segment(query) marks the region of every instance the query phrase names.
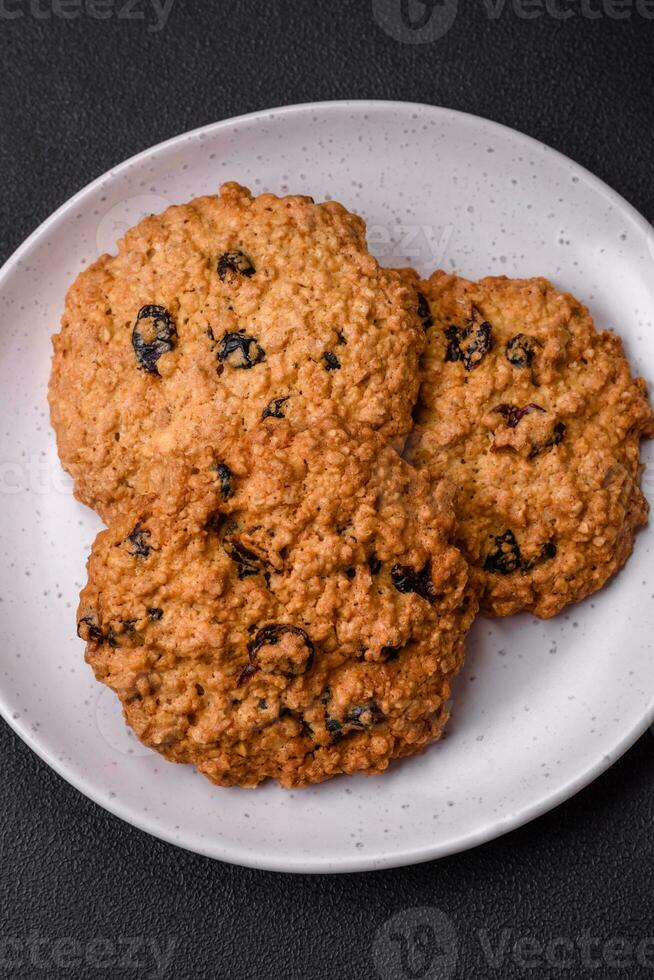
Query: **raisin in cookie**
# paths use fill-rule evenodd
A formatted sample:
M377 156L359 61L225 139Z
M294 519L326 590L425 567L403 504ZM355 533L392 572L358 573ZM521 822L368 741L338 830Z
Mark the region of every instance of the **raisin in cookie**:
M438 271L425 283L412 278L419 291L418 303L428 339L415 433L410 440L409 459L428 468L437 479L446 472L458 485L457 511L461 546L483 582L482 608L498 616L528 610L545 619L600 588L625 562L632 549L636 529L647 521L648 506L640 488L639 439L654 434L654 417L641 379L633 379L619 338L611 332L597 332L587 309L570 295L558 291L544 278L524 280L490 277L475 283Z
M450 682L462 665L464 636L477 610L476 593L463 556L450 542L453 530L452 490L446 482L428 481L400 458L378 433L327 419L297 434L288 420L266 420L239 445L227 437L191 469L182 459L171 459L160 496L138 501L97 538L88 565L89 581L81 596L78 632L87 642L87 659L98 679L111 687L122 701L125 717L140 739L172 761L192 764L218 785L253 785L270 776L288 788L318 782L342 772L382 772L392 757L414 754L440 737L447 717Z
M207 196L147 218L126 234L115 257L104 255L78 277L68 294L60 333L54 337L54 357L49 396L61 460L74 478L77 497L106 516L138 494L153 490L150 469L161 454L191 453L212 443L217 432L230 420L237 419L244 433L268 418L287 418L297 431L329 412L339 411L345 420L364 423L390 438L408 433L418 385L417 362L424 340L410 304L409 291L395 272L381 269L366 248L364 222L335 203L314 204L309 197L252 196L247 190L234 183L223 185L219 196Z

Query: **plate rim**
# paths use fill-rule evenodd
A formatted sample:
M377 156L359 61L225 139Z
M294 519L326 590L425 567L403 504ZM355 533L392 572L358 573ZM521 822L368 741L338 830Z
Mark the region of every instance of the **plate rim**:
M396 868L428 862L469 850L521 827L554 809L592 783L629 750L654 722L654 693L641 716L617 738L595 763L560 786L507 816L490 822L479 830L413 851L409 848L381 857L363 855L333 859L289 855L271 851L266 855L251 856L244 845L175 838L174 831L152 825L129 805L102 798L101 793L72 767L57 758L17 719L13 718L0 686L0 715L12 730L46 765L88 799L127 824L157 839L205 857L248 868L294 874L349 873ZM106 182L119 176L139 162L200 134L208 135L255 120L329 110L368 112L395 110L401 112L420 110L462 120L469 125L510 136L541 152L545 151L584 179L585 183L603 196L650 239L653 235L652 225L638 210L602 179L560 151L517 129L484 117L445 106L400 100L354 99L300 103L261 109L196 127L153 145L133 155L89 182L51 213L10 255L0 269L0 290L35 243L83 200Z

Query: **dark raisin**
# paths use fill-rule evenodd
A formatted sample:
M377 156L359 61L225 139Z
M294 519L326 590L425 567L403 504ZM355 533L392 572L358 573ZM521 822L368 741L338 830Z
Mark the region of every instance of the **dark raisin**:
M258 671L258 667L250 663L244 667L239 676L237 680L237 687L241 686L253 677Z
M356 568L352 567L348 567L345 571L346 576L351 580L355 579L356 573Z
M107 636L107 641L110 647L115 648L119 647L118 635L116 631L113 627L110 627Z
M289 396L283 397L271 400L262 412L262 419L271 418L280 419L284 419L285 415L282 411L282 405L289 400Z
M220 512L216 511L208 517L204 525L204 529L209 533L218 534L221 532L225 518Z
M433 326L434 321L431 312L430 306L428 301L424 294L418 291L418 301L417 312L425 330Z
M381 569L383 563L373 554L368 557L367 562L372 576L377 575Z
M493 537L497 549L486 556L483 567L485 571L505 575L513 573L522 566L521 552L512 530L507 530L500 535Z
M560 444L564 438L566 433L566 427L565 423L559 421L554 425L551 438L539 446L533 446L529 454L529 459L536 457L547 449Z
M219 257L217 265L217 271L219 278L223 281L232 274L250 277L254 275L256 270L250 258L244 253L240 251L230 251L224 253Z
M534 338L520 332L508 341L506 347L506 359L513 365L520 368L531 366L537 352L537 348L542 345Z
M217 355L219 362L226 362L236 369L248 370L266 359L265 351L254 338L245 334L232 332L224 335L219 344Z
M444 332L448 342L445 357L445 362L456 362L462 359L462 354L460 346L460 331L456 326L451 325L446 328Z
M535 403L529 403L521 408L516 405L508 403L502 403L491 410L500 414L505 418L509 428L515 428L523 417L533 411L537 411L544 413L545 409Z
M508 530L501 535L495 537L495 542L497 546L497 551L487 556L484 565L484 570L504 574L509 574L520 569L524 575L542 563L555 557L557 553L556 544L552 541L543 544L538 554L530 559L526 560L522 558L521 551L512 531Z
M346 715L344 719L346 723L358 728L368 728L385 720L385 716L374 699L368 702L352 708Z
M77 625L77 636L87 642L103 643L104 636L100 628L94 615L88 615L81 618Z
M343 345L347 345L347 341L345 335L340 330L337 334L337 344L343 346Z
M143 527L139 521L126 539L129 545L129 551L134 557L147 558L152 550L146 540L150 537L150 531Z
M261 710L265 710L268 708L268 704L266 699L260 699L257 704L258 709Z
M320 702L324 705L330 702L332 698L332 693L331 688L327 687L322 693L320 697Z
M147 613L148 619L152 622L160 621L163 617L164 614L163 609L156 607L152 607L147 609Z
M410 593L415 591L416 577L416 573L414 569L408 566L403 566L395 563L391 571L391 576L393 584L398 591L403 594Z
M467 371L471 371L476 368L491 348L492 344L492 328L489 322L483 322L474 329L471 340L467 347L462 351L462 360Z
M414 593L431 603L438 599L438 595L435 590L431 578L431 566L428 561L421 570L417 571L409 566L395 564L391 570L391 578L394 586L401 594Z
M326 728L328 732L333 733L337 733L341 731L343 726L339 721L330 717L326 717Z
M220 485L221 494L224 500L230 499L233 494L233 475L229 467L225 463L217 462L212 466L212 470L217 474L217 478Z
M237 539L224 539L223 546L227 554L238 566L238 578L241 580L254 575L258 575L262 570L262 563L260 558L254 553L241 544Z
M201 684L197 683L195 685L197 696L201 697L205 695L205 690L204 688Z
M561 422L557 422L554 427L553 432L552 445L557 445L564 439L566 432L566 427L565 423Z
M523 573L527 573L542 563L555 557L557 553L557 548L554 542L547 542L541 546L540 553L527 561L523 561L522 568Z
M431 565L428 561L419 573L417 579L417 584L416 593L425 600L431 603L435 602L441 597L436 593L431 576Z
M337 356L332 352L328 351L323 354L323 358L325 363L325 370L330 371L337 370L341 368L340 362Z
M176 326L170 313L163 307L150 305L142 307L138 314L132 333L132 343L139 366L150 373L159 375L157 362L162 355L169 352L175 348L177 339Z
M134 633L137 620L128 620L126 621L122 621L122 624L124 632L129 635Z
M452 325L445 329L445 335L448 339L445 360L451 362L462 361L466 370L471 371L475 369L492 347L492 325L485 321L481 323L463 328L458 328Z
M307 650L307 656L300 670L291 669L283 672L292 675L296 673L306 673L311 669L314 655L314 647L313 643L305 631L299 627L286 624L269 624L258 631L254 639L249 643L248 650L251 664L258 667L258 654L263 646L276 646L284 635L289 633L301 638Z

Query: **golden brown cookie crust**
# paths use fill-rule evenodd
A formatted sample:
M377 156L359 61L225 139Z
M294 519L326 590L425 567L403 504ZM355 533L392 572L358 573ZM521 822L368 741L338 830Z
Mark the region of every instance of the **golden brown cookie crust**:
M464 637L478 606L466 562L450 541L453 531L452 488L445 482L429 481L406 464L378 433L329 418L298 434L288 420L267 420L238 445L229 435L193 462L171 460L159 497L139 501L97 538L88 566L89 581L80 598L79 633L87 641L87 659L97 677L120 696L128 723L145 743L173 761L191 763L216 784L251 786L270 776L288 788L318 782L340 773L383 771L393 757L413 754L440 737L448 714L449 685L462 663Z
M287 417L297 431L335 410L346 420L363 423L391 438L408 433L417 390L417 362L424 341L407 288L394 272L382 269L367 251L364 222L334 202L317 205L308 197L253 196L244 188L229 182L217 196L204 197L147 218L126 234L115 257L104 255L80 275L68 293L60 333L53 338L54 356L49 397L61 460L74 478L76 495L107 518L136 495L152 491L151 469L161 455L192 452L209 443L226 424L237 421L243 433L259 425L263 416Z
M641 437L654 435L654 418L642 379L633 379L619 337L608 331L598 332L586 307L542 278L519 280L491 276L475 283L440 271L420 283L415 273L404 270L405 280L420 290L429 307L428 346L423 362L416 431L410 440L408 459L429 469L436 479L446 473L458 484L457 507L460 545L479 575L483 588L482 609L501 616L528 610L545 619L600 588L625 562L633 547L636 529L647 521L648 506L639 486Z

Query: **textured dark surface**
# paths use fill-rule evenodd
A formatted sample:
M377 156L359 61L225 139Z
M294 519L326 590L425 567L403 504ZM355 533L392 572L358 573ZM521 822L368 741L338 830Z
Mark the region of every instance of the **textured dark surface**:
M105 814L50 772L1 724L2 790L0 794L0 976L303 978L546 977L634 977L654 975L654 935L651 734L590 788L555 812L497 842L435 864L390 872L329 878L293 878L220 865L156 842ZM57 18L58 0L40 0L36 12L52 12L50 19L37 19L27 0L0 0L0 262L51 212L85 183L131 154L189 128L247 111L287 103L334 98L394 98L442 104L490 117L528 133L563 151L610 183L650 219L654 214L654 98L654 21L623 4L624 20L607 16L618 7L587 0L589 8L605 14L589 20L574 0L558 1L575 15L564 21L547 14L527 21L508 2L498 19L488 19L489 0L460 0L458 17L447 35L427 44L397 43L373 19L371 0L176 0L165 28L155 34L151 0L132 5L146 20ZM447 914L458 938L458 967L450 960L447 930L431 912L436 931L419 930L419 918L383 929L390 916L423 905ZM525 942L530 936L542 947L555 938L567 941L540 955ZM103 9L116 13L126 0L105 0ZM484 939L499 954L495 963L484 954ZM168 968L156 969L156 957L169 953ZM410 959L400 964L404 942Z

